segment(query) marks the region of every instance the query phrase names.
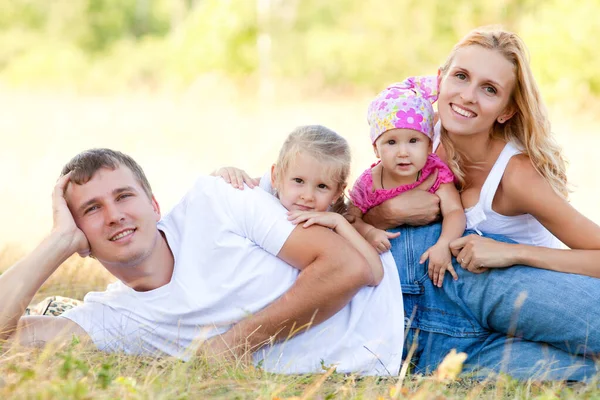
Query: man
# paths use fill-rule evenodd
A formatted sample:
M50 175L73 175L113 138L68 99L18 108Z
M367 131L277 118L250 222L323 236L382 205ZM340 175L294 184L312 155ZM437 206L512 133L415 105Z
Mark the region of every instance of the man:
M403 320L400 287L396 270L390 271L378 288L360 288L374 283L372 273L364 258L339 236L324 227L296 228L287 220L285 210L276 199L259 189L239 191L217 178L203 177L171 212L162 219L160 209L142 169L126 154L106 149L93 149L77 155L64 168L53 192L53 229L34 251L0 276L0 290L3 306L0 312L0 340L12 337L24 344L41 343L77 336L93 342L99 349L137 354L165 353L186 359L194 350L193 341L214 338L203 345L213 349L232 349L238 356L249 349L255 351L268 343L285 340L255 352L254 359L268 370L284 372L318 372L321 362L338 365L338 370L375 374L397 374L402 350ZM87 294L85 304L57 317L20 317L37 290L59 265L75 252L93 256L118 279L106 292Z

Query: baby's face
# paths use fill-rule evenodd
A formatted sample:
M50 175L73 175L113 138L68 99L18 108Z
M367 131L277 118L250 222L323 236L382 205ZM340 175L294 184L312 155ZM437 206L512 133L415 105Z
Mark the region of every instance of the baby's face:
M309 155L303 154L299 154L296 158L288 167L281 178L273 176L274 182L274 187L276 187L281 202L285 208L291 211L299 210L302 211L327 211L328 207L341 195L339 184L334 181L331 177L331 165L320 161Z
M431 149L431 141L426 135L418 131L410 129L392 129L383 133L377 140L374 145L376 154L382 161L383 167L393 174L402 177L416 176L420 170L424 167Z

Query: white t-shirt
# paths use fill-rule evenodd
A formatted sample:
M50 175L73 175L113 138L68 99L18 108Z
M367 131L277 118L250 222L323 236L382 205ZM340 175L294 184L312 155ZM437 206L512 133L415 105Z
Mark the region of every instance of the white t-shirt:
M278 298L294 283L299 271L276 257L294 228L286 217L286 212L277 199L258 188L241 191L233 188L220 178L202 177L177 206L158 223L158 228L164 232L175 259L173 277L167 285L148 292L137 292L119 281L108 286L106 292L92 292L85 296L84 304L63 314L83 328L101 351L121 351L131 354L167 354L185 359L193 355L192 341L200 337L208 338L225 332L236 322L260 310ZM327 365L337 364L339 372L358 372L366 374L397 374L400 365L403 339L403 309L399 278L392 256L389 252L383 255L385 277L379 287L363 287L348 305L330 319L286 341L262 349L254 354L254 361L268 371L290 373L320 372L322 362Z

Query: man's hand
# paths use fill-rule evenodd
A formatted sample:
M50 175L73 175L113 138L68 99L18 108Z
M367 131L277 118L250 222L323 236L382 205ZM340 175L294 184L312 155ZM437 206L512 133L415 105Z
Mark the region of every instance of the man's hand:
M71 171L65 175L59 178L54 188L52 199L53 205L53 226L52 233L64 240L67 245L67 251L70 255L76 252L82 257L87 257L90 253L90 249L88 241L83 232L77 226L67 204L65 197L65 190L70 181L70 177Z
M437 170L418 186L412 190L403 193L369 210L363 217L364 221L380 229L387 229L406 224L406 225L419 226L426 225L439 219L440 213L440 200L438 196L429 192L428 191L435 182L437 178Z
M234 325L230 330L221 335L214 336L207 340L201 341L196 351L196 356L205 358L209 361L214 361L226 363L231 363L248 365L252 363L252 354L253 350L250 346L249 341L237 331L237 325Z

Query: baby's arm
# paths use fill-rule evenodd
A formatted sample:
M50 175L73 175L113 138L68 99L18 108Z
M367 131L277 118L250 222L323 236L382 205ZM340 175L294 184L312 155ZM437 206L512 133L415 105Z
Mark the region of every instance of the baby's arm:
M442 224L442 231L438 242L442 241L447 244L463 235L466 225L466 218L463 207L461 202L460 195L453 183L447 183L439 185L440 186L436 193L440 199L440 208L443 219Z
M354 205L350 203L348 210L348 214L353 217L350 219L353 227L368 243L380 253L383 253L391 249L391 245L389 239L397 237L401 234L399 233L391 233L377 228L367 223L362 219L363 215L362 211Z
M252 178L243 170L239 169L235 167L223 167L216 170L209 175L214 176L219 176L229 183L235 188L243 190L244 186L244 182L249 188L253 188L260 184L260 178Z
M378 285L383 278L383 268L381 260L377 252L352 226L342 215L331 212L316 212L290 211L288 219L294 224L298 224L304 222L303 227L306 228L314 224L322 225L331 229L349 242L359 253L363 255L371 267L373 275L373 286Z
M443 218L441 235L436 244L428 249L422 256L420 262L422 263L429 258L429 275L432 280L438 287L442 286L445 271L447 269L456 280L458 277L451 263L451 255L449 245L451 241L460 237L464 232L466 224L466 217L462 205L458 191L453 183L445 183L440 185L436 193L440 199L440 207Z

